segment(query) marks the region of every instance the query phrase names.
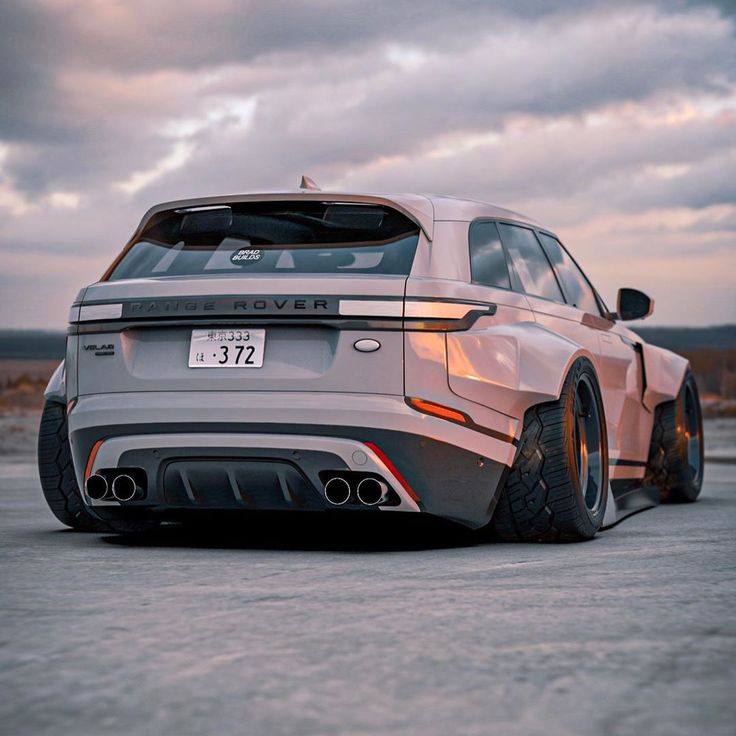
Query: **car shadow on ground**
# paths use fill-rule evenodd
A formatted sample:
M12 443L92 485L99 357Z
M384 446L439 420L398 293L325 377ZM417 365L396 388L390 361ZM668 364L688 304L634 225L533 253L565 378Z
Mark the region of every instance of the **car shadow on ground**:
M165 524L153 533L103 536L103 541L109 544L133 547L180 547L185 548L304 551L378 552L413 551L469 547L489 542L488 534L480 534L451 523L430 517L412 518L402 514L386 518L372 513L369 518L346 514L279 514L259 513L226 520L204 520L182 524Z

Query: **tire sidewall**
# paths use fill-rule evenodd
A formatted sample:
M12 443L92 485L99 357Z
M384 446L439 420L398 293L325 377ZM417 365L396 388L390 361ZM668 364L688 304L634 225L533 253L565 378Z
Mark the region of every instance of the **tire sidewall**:
M570 480L581 517L586 520L590 528L591 536L601 528L605 515L608 498L609 472L609 454L605 413L597 375L593 364L586 358L580 358L573 363L564 386L565 438L566 462ZM575 418L574 414L575 394L578 383L584 374L588 377L596 403L600 422L602 480L601 501L595 513L587 507L580 482L575 455L575 448L573 439Z
M681 486L678 492L687 499L694 501L698 496L701 490L704 472L704 442L702 413L697 385L692 373L689 369L683 379L682 385L677 397L676 406L676 414L678 427L684 428L682 432L677 432L678 444L678 452L681 465ZM694 479L690 476L687 449L687 441L684 431L686 424L686 394L688 387L693 393L696 405L698 433L700 437L699 450L699 459L701 471L699 478Z

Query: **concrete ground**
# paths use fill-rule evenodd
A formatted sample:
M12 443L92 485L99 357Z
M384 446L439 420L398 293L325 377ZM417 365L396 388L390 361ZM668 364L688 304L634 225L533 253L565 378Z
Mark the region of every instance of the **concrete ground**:
M247 734L251 736L353 734L549 736L555 734L732 736L736 719L736 511L735 464L710 464L701 500L694 505L668 506L639 514L588 543L573 545L477 544L422 528L334 526L314 517L283 524L267 520L225 532L189 534L173 530L134 544L116 537L66 532L45 508L32 458L17 455L0 461L0 732L10 736Z

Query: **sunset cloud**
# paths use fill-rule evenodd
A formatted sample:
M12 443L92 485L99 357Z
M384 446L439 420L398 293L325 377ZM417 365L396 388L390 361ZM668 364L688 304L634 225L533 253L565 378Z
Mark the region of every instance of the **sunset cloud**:
M215 0L209 3L18 0L0 5L0 237L2 326L62 326L66 307L80 285L96 280L151 203L186 196L293 187L306 172L325 188L426 191L471 196L525 211L560 233L593 276L608 300L624 281L649 290L657 301L656 323L700 323L736 321L736 20L728 3L679 1L646 3L568 2L560 10L541 0L364 3L351 0L312 0L298 3ZM41 250L54 276L26 268ZM29 305L28 292L44 289L44 299Z

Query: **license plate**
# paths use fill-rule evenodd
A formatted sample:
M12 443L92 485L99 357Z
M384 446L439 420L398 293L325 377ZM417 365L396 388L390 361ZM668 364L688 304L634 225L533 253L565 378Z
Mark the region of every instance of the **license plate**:
M203 330L192 330L188 363L189 368L260 368L263 364L265 345L265 329L201 329Z

